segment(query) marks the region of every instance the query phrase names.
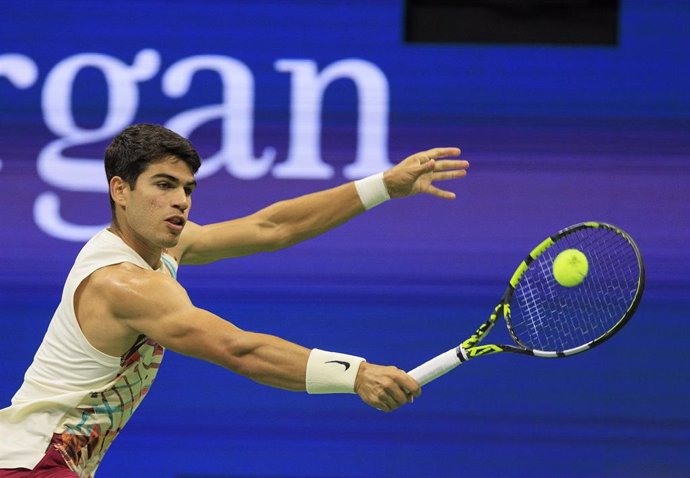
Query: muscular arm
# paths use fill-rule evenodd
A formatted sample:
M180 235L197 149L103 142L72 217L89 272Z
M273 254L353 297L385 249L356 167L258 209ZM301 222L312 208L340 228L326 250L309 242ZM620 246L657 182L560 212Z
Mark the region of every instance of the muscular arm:
M359 200L353 183L348 183L331 189L275 203L249 216L234 220L202 226L192 223L186 225L182 240L181 263L198 264L211 262L221 259L281 249L324 233L363 212L364 208Z
M161 273L144 270L127 263L107 268L93 282L94 291L107 305L109 315L118 323L124 325L136 334L144 334L171 350L216 364L264 384L291 390L304 390L306 363L310 350L274 336L244 331L214 314L193 305L184 289L175 281Z
M311 350L272 335L244 331L214 314L193 305L185 291L176 281L161 273L141 269L131 264L124 263L98 270L81 297L87 301L98 300L104 307L104 314L119 327L123 326L131 331L132 336L143 333L169 349L216 364L263 384L292 391L304 391L306 387L306 369ZM355 380L355 390L367 404L389 412L422 393L419 386L412 378L397 368L362 363Z
M179 244L172 252L184 264L198 264L212 262L220 259L245 255L284 248L324 233L353 218L365 210L354 184L350 182L334 188L275 203L249 216L235 220L202 226L190 222L186 226ZM384 183L392 199L422 193L453 200L455 194L435 187L434 182L465 177L469 162L453 159L441 159L460 155L460 150L456 148L436 148L412 155L384 173Z

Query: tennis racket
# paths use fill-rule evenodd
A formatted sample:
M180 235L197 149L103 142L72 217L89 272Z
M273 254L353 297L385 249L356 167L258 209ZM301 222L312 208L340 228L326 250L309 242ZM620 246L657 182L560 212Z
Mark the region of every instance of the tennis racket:
M486 322L479 327L476 332L458 346L435 357L409 372L420 385L424 385L455 368L460 364L476 357L503 352L512 352L547 358L565 357L586 351L612 337L629 321L641 300L645 283L645 271L640 251L632 238L622 230L610 224L595 222L586 222L563 229L534 248L513 274L506 291ZM579 285L564 288L554 277L553 264L558 254L569 249L576 249L584 254L588 262L588 273ZM513 344L481 344L500 317L504 317Z

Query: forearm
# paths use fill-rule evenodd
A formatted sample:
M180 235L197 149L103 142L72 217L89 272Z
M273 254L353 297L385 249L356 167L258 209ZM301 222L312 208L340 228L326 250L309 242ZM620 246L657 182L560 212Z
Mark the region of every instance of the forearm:
M210 360L230 370L259 383L277 388L295 391L304 391L306 387L306 371L310 350L304 347L271 335L248 332L241 332L239 336L233 337L223 345L219 355Z
M300 347L293 349L294 344L287 343L275 337L258 334L251 334L261 345L251 349L249 360L245 360L245 368L237 368L238 372L260 383L289 390L300 391L306 390L310 394L356 393L367 404L382 411L391 411L406 403L410 402L421 394L421 387L403 371L391 366L385 367L366 363L363 358L350 355L314 349L309 351ZM286 355L278 351L288 344L292 350Z
M256 333L244 332L244 337L235 343L228 359L224 365L228 368L259 383L278 388L295 391L306 391L317 394L328 393L355 393L355 379L356 379L360 364L365 360L360 357L315 349L310 350L274 336Z
M279 250L320 235L346 222L389 197L382 176L374 180L368 179L347 183L333 188L287 200L277 202L249 216L239 219L202 226L191 223L188 224L179 247L178 255L184 264L202 264L226 258L242 256L262 252Z
M292 199L278 202L256 213L272 228L270 250L274 250L284 248L320 235L350 220L365 211L353 182L347 183L337 187L309 194Z
M368 404L380 410L391 411L422 393L419 385L403 371L393 367L385 367L366 363L364 358L346 354L306 348L275 336L243 331L228 323L221 320L215 323L222 326L213 331L213 327L201 327L196 330L205 330L204 337L214 337L206 341L193 340L188 333L184 341L193 342L198 357L220 365L261 384L293 391L306 391L311 394L356 393Z

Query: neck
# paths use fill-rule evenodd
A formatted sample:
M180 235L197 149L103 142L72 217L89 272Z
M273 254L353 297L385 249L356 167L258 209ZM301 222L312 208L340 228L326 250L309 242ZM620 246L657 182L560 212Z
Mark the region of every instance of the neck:
M152 269L156 269L160 267L161 257L163 250L162 248L154 246L130 231L126 231L120 228L118 222L114 220L108 230L122 239L123 242L131 248L150 265Z

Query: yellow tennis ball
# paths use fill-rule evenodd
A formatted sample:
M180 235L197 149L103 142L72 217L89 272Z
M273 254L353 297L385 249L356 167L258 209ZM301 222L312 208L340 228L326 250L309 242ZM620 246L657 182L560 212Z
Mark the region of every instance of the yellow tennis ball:
M587 275L589 266L586 256L580 251L576 249L567 249L558 254L553 264L553 273L556 280L559 284L565 287L573 287L581 284Z

